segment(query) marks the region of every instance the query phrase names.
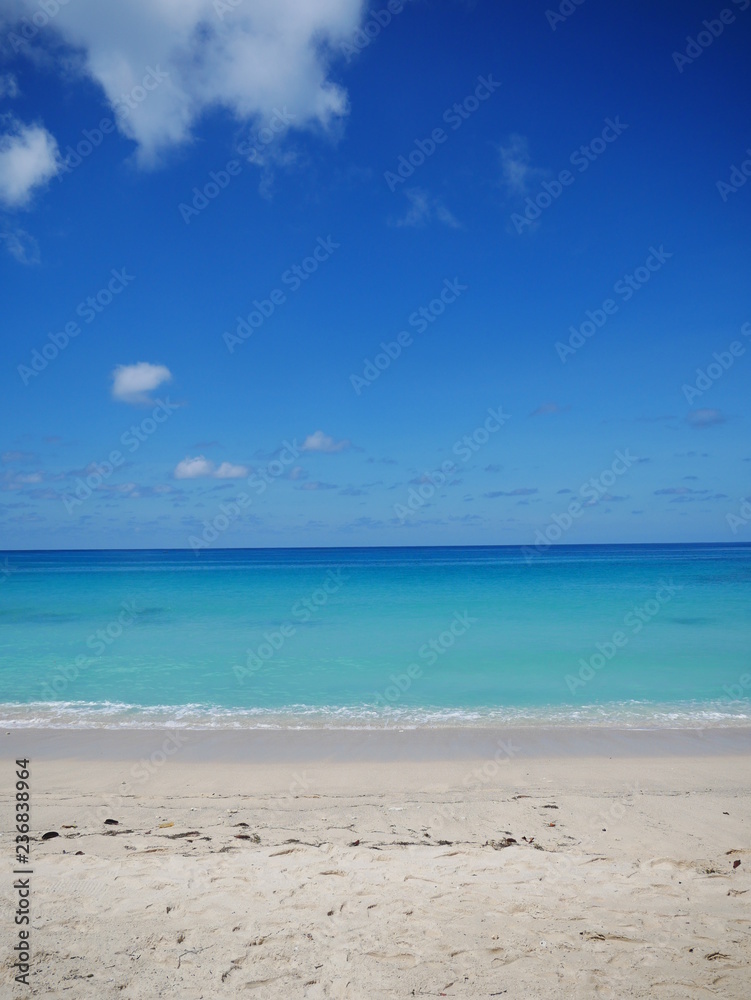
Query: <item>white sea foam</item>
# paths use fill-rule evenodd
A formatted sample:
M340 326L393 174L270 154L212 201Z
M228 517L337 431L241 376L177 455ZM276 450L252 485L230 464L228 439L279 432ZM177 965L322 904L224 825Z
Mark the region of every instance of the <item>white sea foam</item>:
M581 727L636 729L695 729L740 727L751 725L751 705L748 700L731 703L726 700L711 702L689 702L668 705L634 701L586 706L545 706L534 708L442 708L434 707L377 709L371 706L324 706L290 705L275 709L261 708L232 709L198 704L146 706L109 702L46 702L0 704L0 724L8 728L95 729L160 729L179 728L203 730L284 729L334 729L371 730L472 727L529 727L570 728Z

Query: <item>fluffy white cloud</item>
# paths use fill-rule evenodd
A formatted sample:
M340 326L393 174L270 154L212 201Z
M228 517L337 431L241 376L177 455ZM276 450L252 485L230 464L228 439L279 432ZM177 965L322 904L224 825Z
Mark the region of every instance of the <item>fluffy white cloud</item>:
M225 461L219 465L213 475L217 478L246 478L249 474L249 470L246 466Z
M343 451L350 447L351 443L348 439L337 442L330 436L320 430L316 430L313 434L307 436L302 446L303 450L313 452L333 453Z
M141 362L131 365L119 365L112 373L113 382L112 391L113 397L121 401L137 405L151 403L152 401L148 394L162 384L171 381L172 375L168 368L162 365L156 365L145 362Z
M183 461L179 462L174 471L174 477L177 479L186 479L201 478L211 476L214 471L214 463L202 456L196 457L186 457Z
M327 76L332 54L350 40L364 9L361 0L123 0L106 4L99 0L78 0L61 6L46 31L55 32L80 53L83 71L99 84L118 113L119 129L138 144L137 159L146 166L155 163L165 149L189 141L194 124L207 109L225 108L241 122L265 122L286 106L296 128L328 123L347 112L347 93ZM11 9L27 16L38 9L38 0L16 0Z
M174 472L175 479L216 478L221 479L244 478L251 472L247 466L224 461L216 468L215 463L201 455L196 457L187 457L176 465Z
M0 202L11 208L22 207L28 203L35 188L48 182L58 172L59 154L56 140L43 126L22 124L14 116L4 116L2 123L5 130L0 136Z

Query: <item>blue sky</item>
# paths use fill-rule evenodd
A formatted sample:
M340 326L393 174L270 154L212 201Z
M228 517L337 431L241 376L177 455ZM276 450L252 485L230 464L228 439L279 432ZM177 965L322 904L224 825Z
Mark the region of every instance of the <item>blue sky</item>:
M748 112L751 0L722 3L527 4L405 2L270 0L120 3L115 12L90 0L46 4L0 0L0 266L2 278L0 497L4 548L44 548L494 544L749 540L748 388L751 371L751 305L748 288L751 146Z

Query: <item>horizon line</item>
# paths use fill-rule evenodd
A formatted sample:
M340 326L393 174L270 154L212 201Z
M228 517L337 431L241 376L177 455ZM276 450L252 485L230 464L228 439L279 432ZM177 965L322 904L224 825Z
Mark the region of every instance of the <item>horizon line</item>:
M499 544L495 543L476 544L402 545L344 545L338 546L328 545L310 546L300 545L278 546L249 546L215 547L204 549L200 553L224 552L302 551L377 550L426 549L515 549L538 548L532 543ZM579 543L550 543L542 554L548 554L551 549L594 548L601 547L622 547L711 546L738 547L751 544L751 540L745 541L671 541L649 542L601 542ZM110 548L103 547L87 548L46 548L24 549L0 549L0 554L43 553L56 552L67 553L122 552L193 552L199 558L198 552L189 547L151 546L152 547Z

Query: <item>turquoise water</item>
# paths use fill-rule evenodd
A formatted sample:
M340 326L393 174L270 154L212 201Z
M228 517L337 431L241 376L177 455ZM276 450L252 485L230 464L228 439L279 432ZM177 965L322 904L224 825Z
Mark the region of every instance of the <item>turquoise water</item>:
M747 723L751 716L751 547L714 545L552 547L544 556L511 547L202 551L197 559L192 551L8 552L0 555L0 719L4 725L127 726L394 726L521 723L692 726Z

